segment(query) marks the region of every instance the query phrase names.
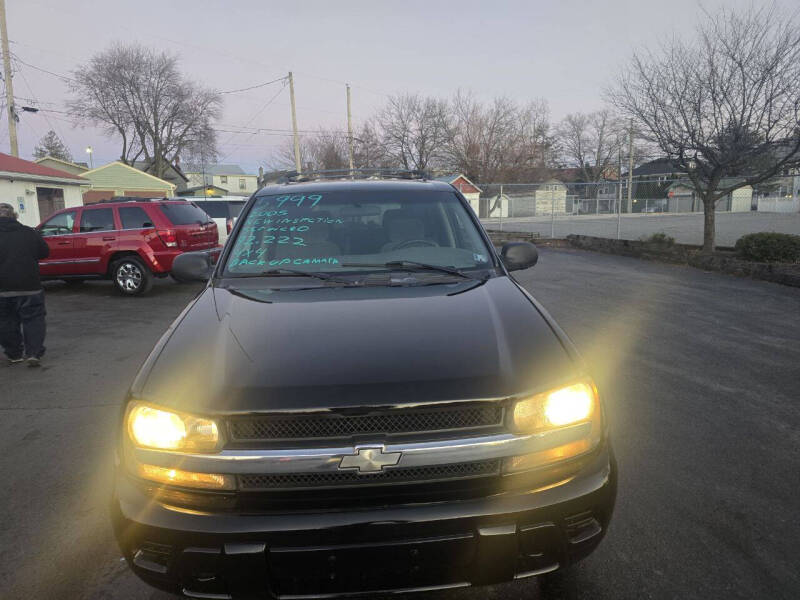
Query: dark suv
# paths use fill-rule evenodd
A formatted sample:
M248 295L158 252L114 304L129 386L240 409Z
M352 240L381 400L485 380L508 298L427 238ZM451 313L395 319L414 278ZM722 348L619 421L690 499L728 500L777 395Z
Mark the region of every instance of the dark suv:
M63 279L71 283L91 278L110 278L120 292L126 295L138 295L149 291L154 277L164 277L171 273L174 258L183 252L216 248L218 244L217 226L208 215L194 204L181 200L119 199L87 206L60 210L39 225L38 229L50 248L49 257L39 263L42 279Z
M178 256L174 268L185 278L210 280L157 344L134 381L122 410L112 514L114 529L125 558L135 573L153 586L197 598L311 598L462 587L542 575L574 563L597 547L609 524L616 493L616 471L600 394L568 338L535 300L508 273L535 265L538 254L530 243L508 243L498 255L464 197L448 184L425 180L295 182L263 188L247 203L216 266L201 252Z

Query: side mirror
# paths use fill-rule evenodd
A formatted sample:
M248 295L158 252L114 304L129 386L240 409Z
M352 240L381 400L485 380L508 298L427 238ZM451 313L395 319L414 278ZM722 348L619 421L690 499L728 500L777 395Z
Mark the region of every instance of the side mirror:
M210 278L214 268L211 255L207 252L186 252L179 255L174 259L171 273L177 280L190 281L200 281L205 282Z
M501 259L508 270L511 271L526 269L534 266L538 260L538 250L532 243L526 242L507 242L502 246L501 253Z

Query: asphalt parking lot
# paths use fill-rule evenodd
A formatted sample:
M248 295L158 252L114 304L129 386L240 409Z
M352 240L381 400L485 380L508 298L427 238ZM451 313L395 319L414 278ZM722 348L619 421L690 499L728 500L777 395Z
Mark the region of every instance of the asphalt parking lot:
M487 229L503 229L507 231L536 232L542 237L551 237L551 231L556 232L552 237L561 238L574 234L615 238L617 229L617 215L557 216L553 224L548 216L502 219L481 219ZM692 244L703 244L703 213L670 214L648 214L622 214L620 225L620 239L637 239L660 232L670 235L679 243ZM748 233L769 232L800 234L800 213L741 213L719 212L716 216L716 243L721 246L733 246L738 238Z
M620 472L618 503L608 536L595 554L569 571L542 583L536 580L430 596L449 600L565 598L800 598L798 500L800 464L800 289L626 258L576 251L543 249L539 265L517 277L548 308L586 356L605 395ZM200 287L158 282L149 297L120 298L108 283L69 287L57 283L48 286L49 334L45 366L40 370L0 365L0 467L5 485L0 487L0 597L29 600L56 598L164 600L169 597L140 583L125 567L112 539L107 512L112 466L112 444L120 400L137 368L159 336Z

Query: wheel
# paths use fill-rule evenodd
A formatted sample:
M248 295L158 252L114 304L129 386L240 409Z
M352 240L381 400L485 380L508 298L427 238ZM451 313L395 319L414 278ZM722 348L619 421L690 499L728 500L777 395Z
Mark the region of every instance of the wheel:
M134 296L143 294L150 290L153 284L153 275L138 257L127 256L113 263L111 271L112 279L119 292L128 296Z

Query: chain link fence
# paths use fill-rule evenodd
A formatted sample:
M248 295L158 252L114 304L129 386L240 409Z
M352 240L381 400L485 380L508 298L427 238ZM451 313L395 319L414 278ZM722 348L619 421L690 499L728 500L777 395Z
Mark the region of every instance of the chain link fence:
M703 204L689 179L661 178L643 181L634 179L630 187L627 180L590 183L565 183L556 179L531 183L499 183L483 184L463 193L487 228L511 231L531 231L545 237L563 237L572 233L634 239L663 231L686 244L702 242ZM738 189L719 201L716 207L717 213L730 213L735 225L731 225L730 238L755 230L774 230L774 225L767 221L776 213L783 214L793 223L800 221L800 176L784 178L778 187L773 181L769 186L754 189L747 186ZM673 216L671 219L638 219L637 216ZM787 231L794 232L795 226L791 225ZM760 217L744 217L760 213ZM729 225L723 224L717 227L723 229Z
M468 198L481 219L562 216L603 215L622 213L694 213L703 211L703 204L689 179L664 179L653 181L633 181L629 187L628 182L566 183L556 180L531 183L493 183L480 185L480 193ZM756 190L749 186L742 187L720 200L716 208L717 212L797 212L800 199L800 177L793 177L780 186L777 193L774 185Z

